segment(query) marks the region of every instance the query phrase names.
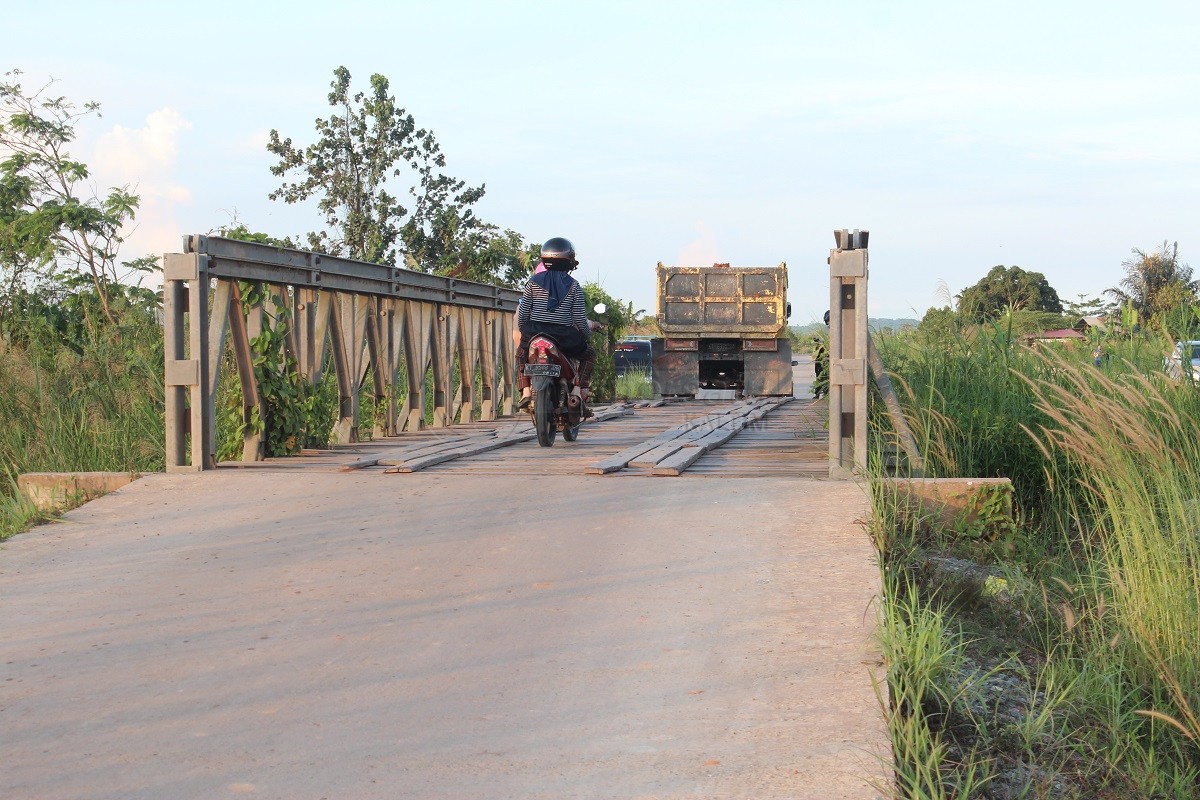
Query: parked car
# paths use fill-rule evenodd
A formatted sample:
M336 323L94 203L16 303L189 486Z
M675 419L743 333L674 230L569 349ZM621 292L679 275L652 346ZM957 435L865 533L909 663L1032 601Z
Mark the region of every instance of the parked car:
M1186 342L1177 342L1175 347L1165 360L1165 370L1172 379L1179 380L1186 378L1194 382L1200 383L1200 341L1188 341Z
M621 377L631 370L643 371L649 377L652 367L651 342L646 339L624 339L617 343L612 354L616 376Z

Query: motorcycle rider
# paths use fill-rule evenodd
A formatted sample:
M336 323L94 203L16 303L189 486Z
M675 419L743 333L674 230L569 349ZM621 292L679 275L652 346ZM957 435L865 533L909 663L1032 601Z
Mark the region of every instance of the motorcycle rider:
M580 398L586 408L591 378L597 355L591 343L589 322L586 316L583 287L568 274L578 266L575 248L570 241L562 237L552 237L541 246L540 259L547 269L531 276L525 287L517 312L517 322L520 338L516 356L518 383L521 393L517 408L527 408L531 401L531 380L524 373L524 366L528 358L528 344L535 334L545 334L553 339L565 355L579 360L577 384L571 391Z

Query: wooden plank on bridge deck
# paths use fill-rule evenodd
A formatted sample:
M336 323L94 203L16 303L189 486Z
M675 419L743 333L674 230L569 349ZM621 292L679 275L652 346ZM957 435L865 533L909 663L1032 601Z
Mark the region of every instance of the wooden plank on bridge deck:
M689 467L710 451L724 444L740 432L747 424L746 420L739 418L731 421L704 436L689 443L678 451L654 464L650 475L657 476L679 476Z
M416 472L431 466L453 460L483 453L493 450L536 439L536 433L528 432L471 444L467 446L431 454L402 462L383 471L387 474L404 474Z
M376 459L377 464L392 466L383 471L387 474L405 474L419 471L429 467L455 460L481 454L501 448L537 439L532 424L526 424L505 436L497 439L494 431L484 436L470 437L454 446L448 447L439 447L424 454L403 458L382 458ZM631 413L622 403L595 409L593 417L584 420L583 424L596 423L619 417Z
M674 441L679 435L684 434L706 423L713 415L709 415L698 420L692 420L660 432L650 439L624 449L594 464L585 467L584 474L605 474L623 469L632 465L634 461L664 444Z
M638 468L653 467L660 461L672 455L687 446L688 442L680 437L661 444L632 460L628 462L627 466Z
M709 450L727 441L751 420L756 421L792 398L760 398L739 402L731 408L688 421L660 433L648 440L586 467L585 474L606 474L630 467L637 468L653 468L669 460L663 471L651 474L677 475L701 457ZM684 452L694 449L696 443L706 439L706 445L697 452ZM708 438L720 431L720 437Z
M674 454L664 459L652 468L651 475L656 476L678 476L690 466L706 454L706 448L701 446L690 446L681 449Z
M371 456L358 459L341 465L340 470L344 472L367 468L401 460L446 449L455 445L461 446L461 443L475 437L463 436L442 438L435 443L426 443L418 445L410 445L382 451Z

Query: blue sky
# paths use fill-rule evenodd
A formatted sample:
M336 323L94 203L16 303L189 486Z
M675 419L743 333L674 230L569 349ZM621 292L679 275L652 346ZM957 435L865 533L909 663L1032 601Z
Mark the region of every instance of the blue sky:
M1185 262L1200 249L1200 64L1193 54L1200 35L1200 11L1194 2L1129 3L611 2L601 4L468 2L376 3L30 3L0 0L0 18L24 34L6 38L0 69L21 68L27 89L53 75L60 95L103 103L104 117L83 127L75 155L90 163L99 186L130 182L143 194L143 212L123 256L177 250L182 234L209 231L236 216L249 227L281 236L319 227L316 210L267 200L276 185L264 145L270 128L308 144L336 66L345 65L363 88L374 71L388 76L398 101L439 138L451 173L488 189L479 213L534 240L567 235L580 251L580 274L643 309L653 307L655 263L789 264L794 324L818 319L828 303L826 259L835 227L871 229L871 315L918 317L1002 263L1042 272L1066 301L1117 285L1130 250L1177 240Z

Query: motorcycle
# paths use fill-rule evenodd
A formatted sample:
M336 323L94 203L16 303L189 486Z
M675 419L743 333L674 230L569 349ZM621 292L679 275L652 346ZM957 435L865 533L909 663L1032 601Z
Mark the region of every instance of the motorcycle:
M568 443L576 441L585 413L584 405L580 396L572 393L579 370L579 362L565 355L550 335L536 333L529 343L527 362L522 369L531 380L532 403L527 407L533 419L538 442L541 447L552 447L558 431ZM606 307L599 303L594 309L597 314L604 314ZM600 323L592 322L593 330L604 327Z

